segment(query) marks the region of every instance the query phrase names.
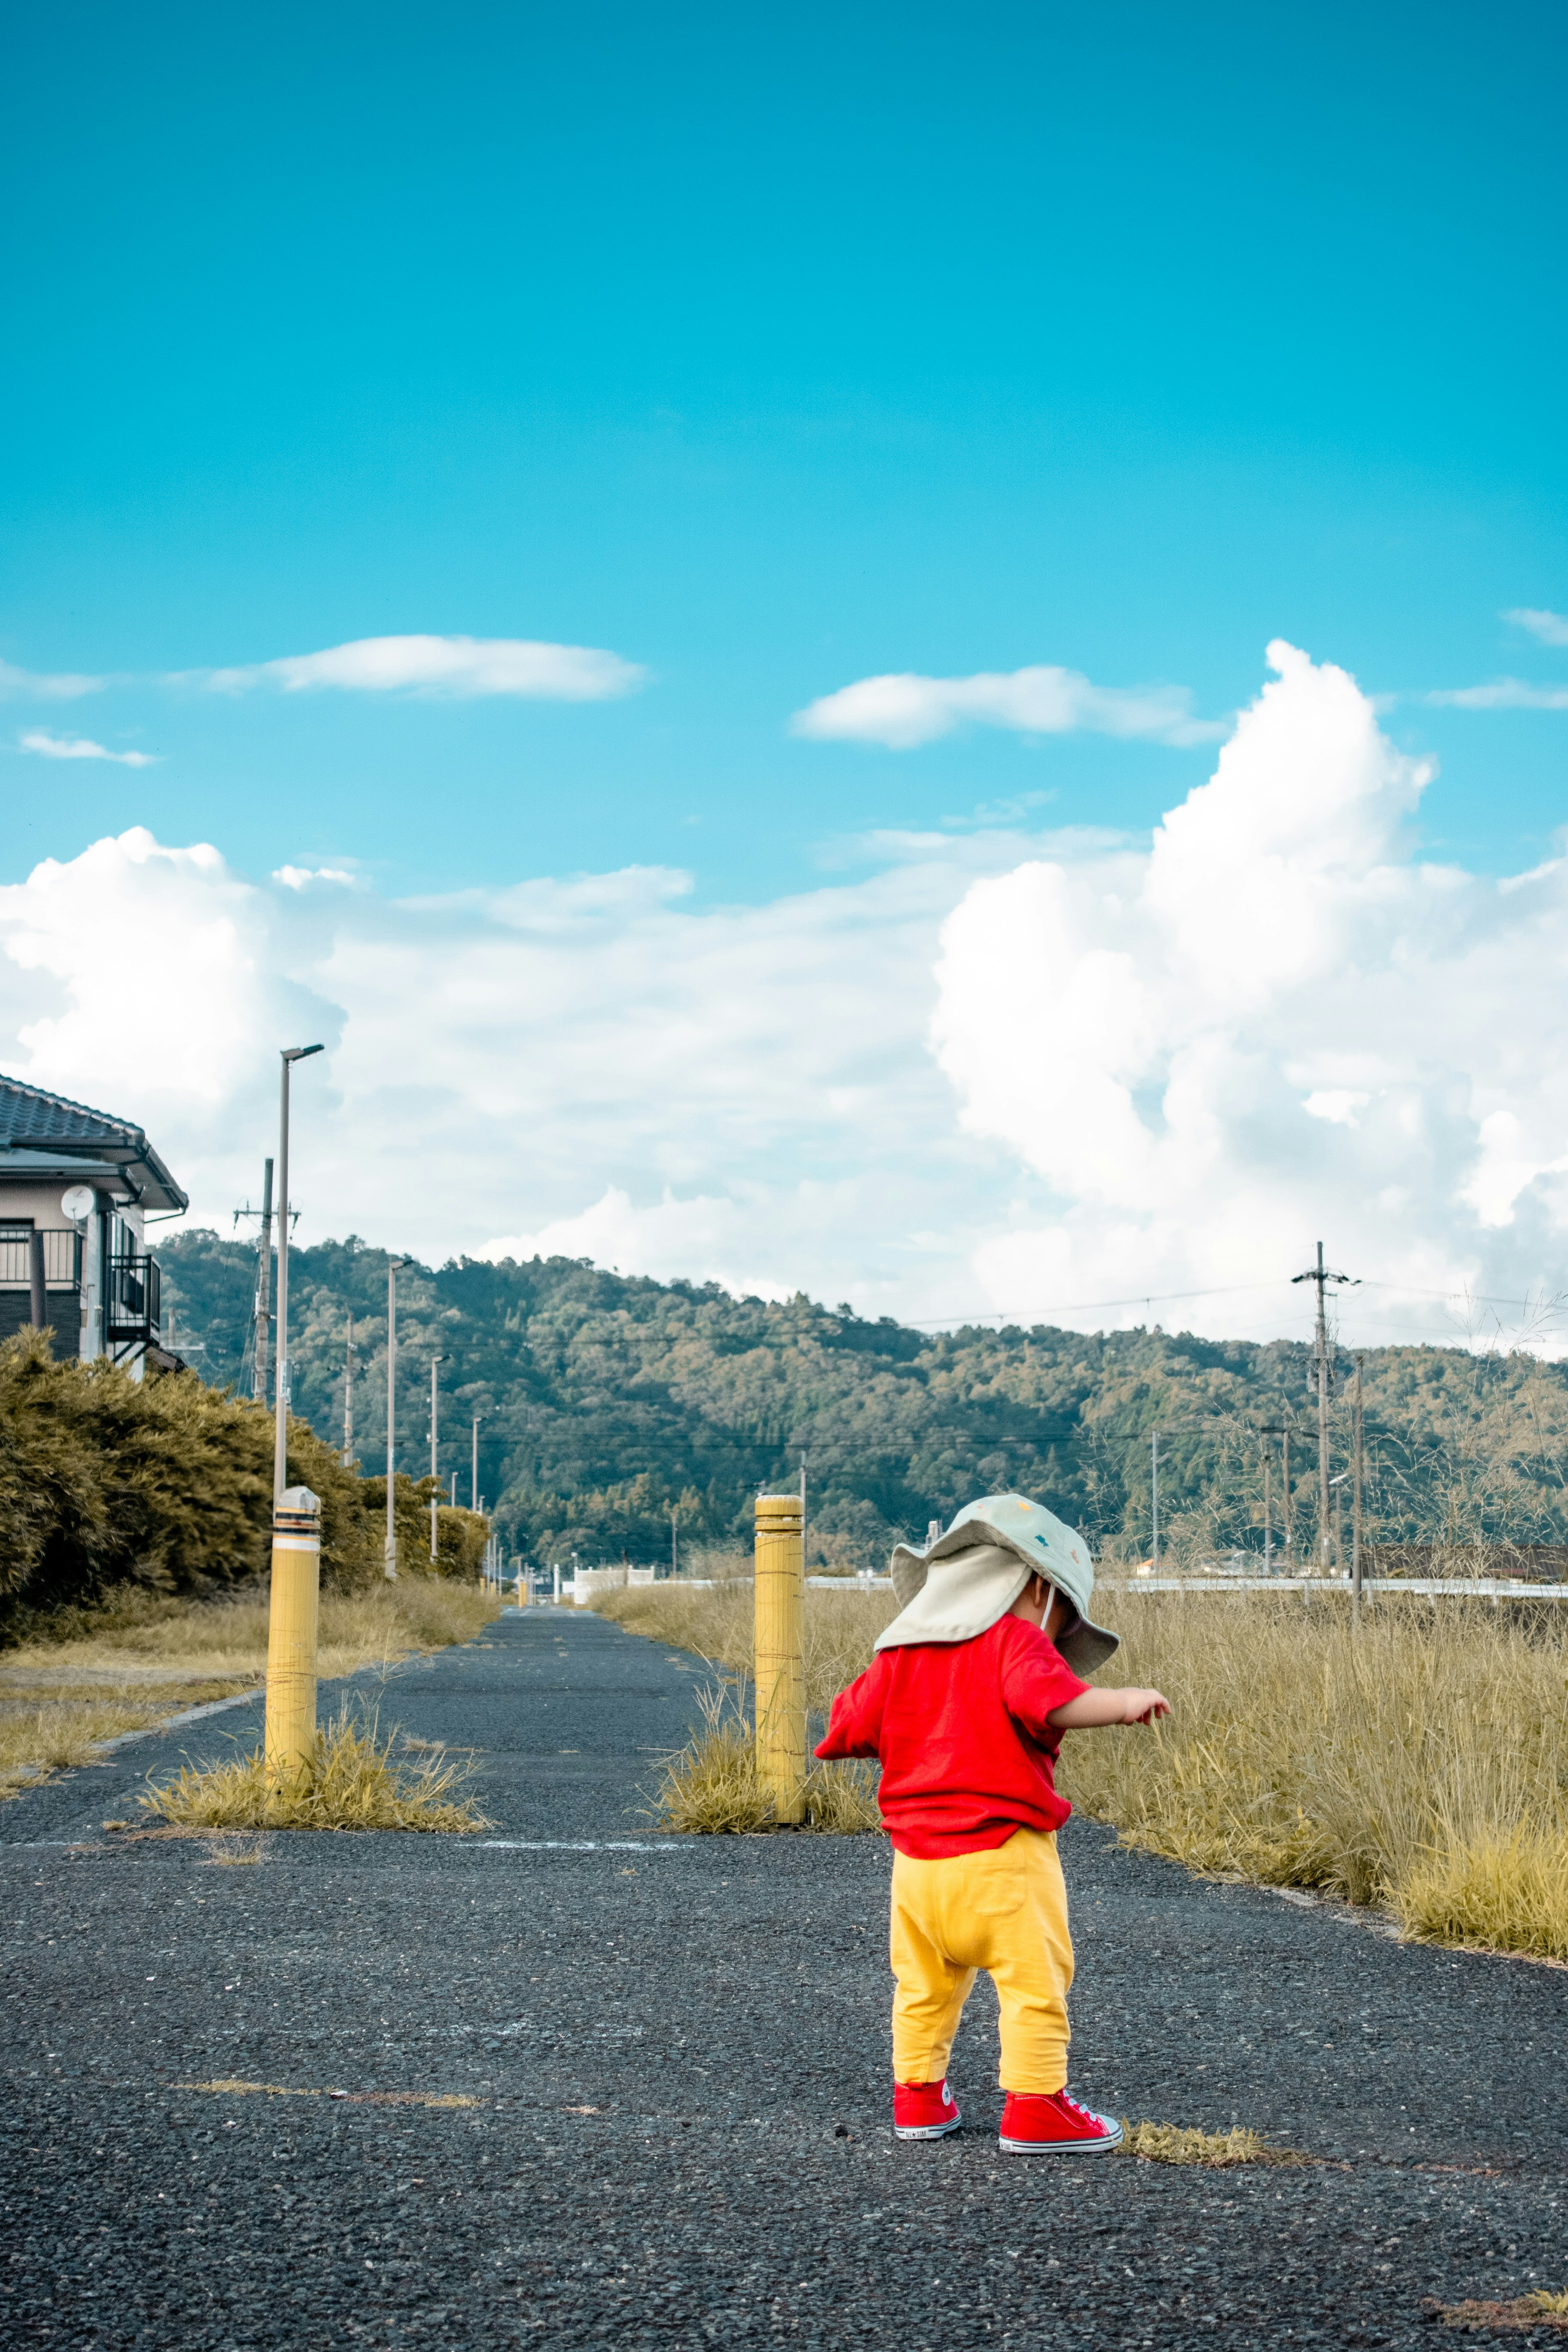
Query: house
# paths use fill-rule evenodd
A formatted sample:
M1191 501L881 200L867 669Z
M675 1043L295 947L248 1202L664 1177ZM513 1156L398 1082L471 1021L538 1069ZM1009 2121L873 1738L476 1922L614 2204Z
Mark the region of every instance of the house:
M148 1361L167 1367L174 1360L163 1347L159 1265L147 1244L148 1223L184 1213L189 1202L140 1128L11 1077L0 1076L0 1339L29 1324L51 1328L56 1356L108 1357L140 1377Z

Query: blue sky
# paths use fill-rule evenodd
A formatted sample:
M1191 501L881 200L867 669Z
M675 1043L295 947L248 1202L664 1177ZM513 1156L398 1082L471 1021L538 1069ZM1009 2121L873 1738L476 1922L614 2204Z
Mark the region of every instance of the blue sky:
M0 380L0 773L10 787L0 890L0 1063L147 1123L211 1221L257 1186L281 1041L321 1036L300 1106L302 1227L420 1248L543 1248L929 1318L985 1309L1099 1324L1099 1300L1189 1291L1208 1331L1296 1330L1314 1239L1368 1282L1343 1309L1361 1337L1475 1335L1474 1299L1513 1298L1531 1345L1567 1328L1568 1195L1568 1064L1561 1034L1568 930L1568 544L1564 541L1563 16L1547 6L630 8L88 5L11 24L5 367Z
M1536 861L1563 818L1564 711L1436 709L1415 698L1498 677L1568 680L1568 656L1500 620L1508 609L1568 607L1563 499L1563 18L1550 8L1068 9L161 9L89 6L15 21L6 202L10 264L0 656L25 671L125 679L72 704L13 697L4 715L26 730L156 755L144 769L13 752L7 878L135 820L174 841L213 837L243 869L346 859L393 891L652 862L689 866L704 898L758 900L808 880L826 845L1022 803L1054 822L1143 828L1208 769L1205 748L973 729L911 751L791 738L791 713L864 676L1067 667L1106 687L1176 683L1218 717L1257 691L1265 641L1280 634L1387 696L1394 740L1441 759L1421 820L1429 844L1491 871ZM638 692L602 704L206 690L154 682L405 632L528 638L607 648L648 673Z

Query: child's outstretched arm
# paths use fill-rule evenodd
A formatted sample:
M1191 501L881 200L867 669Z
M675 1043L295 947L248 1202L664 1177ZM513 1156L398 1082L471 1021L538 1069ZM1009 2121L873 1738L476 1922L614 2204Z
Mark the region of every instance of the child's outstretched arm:
M1049 1713L1047 1720L1055 1728L1082 1728L1136 1724L1152 1725L1156 1718L1171 1714L1170 1704L1157 1689L1134 1687L1090 1688Z

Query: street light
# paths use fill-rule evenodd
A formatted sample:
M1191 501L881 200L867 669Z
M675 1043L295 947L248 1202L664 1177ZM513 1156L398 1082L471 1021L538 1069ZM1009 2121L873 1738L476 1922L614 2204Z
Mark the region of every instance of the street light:
M438 1478L437 1459L438 1437L437 1411L437 1365L443 1361L451 1360L450 1354L433 1355L430 1364L431 1391L430 1397L430 1475L433 1483ZM430 1505L430 1558L433 1564L437 1560L437 1496L433 1491Z
M384 1570L386 1580L395 1580L397 1574L397 1552L395 1514L395 1271L415 1262L411 1256L388 1257L387 1272L388 1290L386 1450L386 1519L384 1547Z
M290 1085L291 1066L297 1061L323 1052L323 1046L320 1044L280 1051L279 1217L279 1225L276 1324L276 1365L274 1496L275 1508L287 1486L287 1433L290 1370L288 1355L288 1273L289 1217L289 1169Z

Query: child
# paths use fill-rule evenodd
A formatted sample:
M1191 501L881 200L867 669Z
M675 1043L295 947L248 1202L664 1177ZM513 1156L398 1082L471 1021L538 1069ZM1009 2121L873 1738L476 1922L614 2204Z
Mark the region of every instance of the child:
M891 1570L901 1612L879 1638L872 1666L836 1699L817 1758L879 1757L881 1810L893 1847L890 1958L897 1981L893 2007L894 2131L901 2139L935 2138L957 2128L962 2116L943 2078L963 2003L980 1969L992 1975L1000 2001L1002 2148L1013 2152L1102 2152L1121 2140L1120 2125L1080 2105L1066 2094L1067 2006L1074 1963L1055 1833L1071 1809L1054 1790L1053 1769L1063 1729L1151 1721L1171 1710L1158 1690L1092 1690L1071 1668L1092 1672L1118 1648L1118 1638L1086 1617L1094 1572L1082 1540L1044 1508L1013 1494L971 1503L925 1548L898 1547Z

